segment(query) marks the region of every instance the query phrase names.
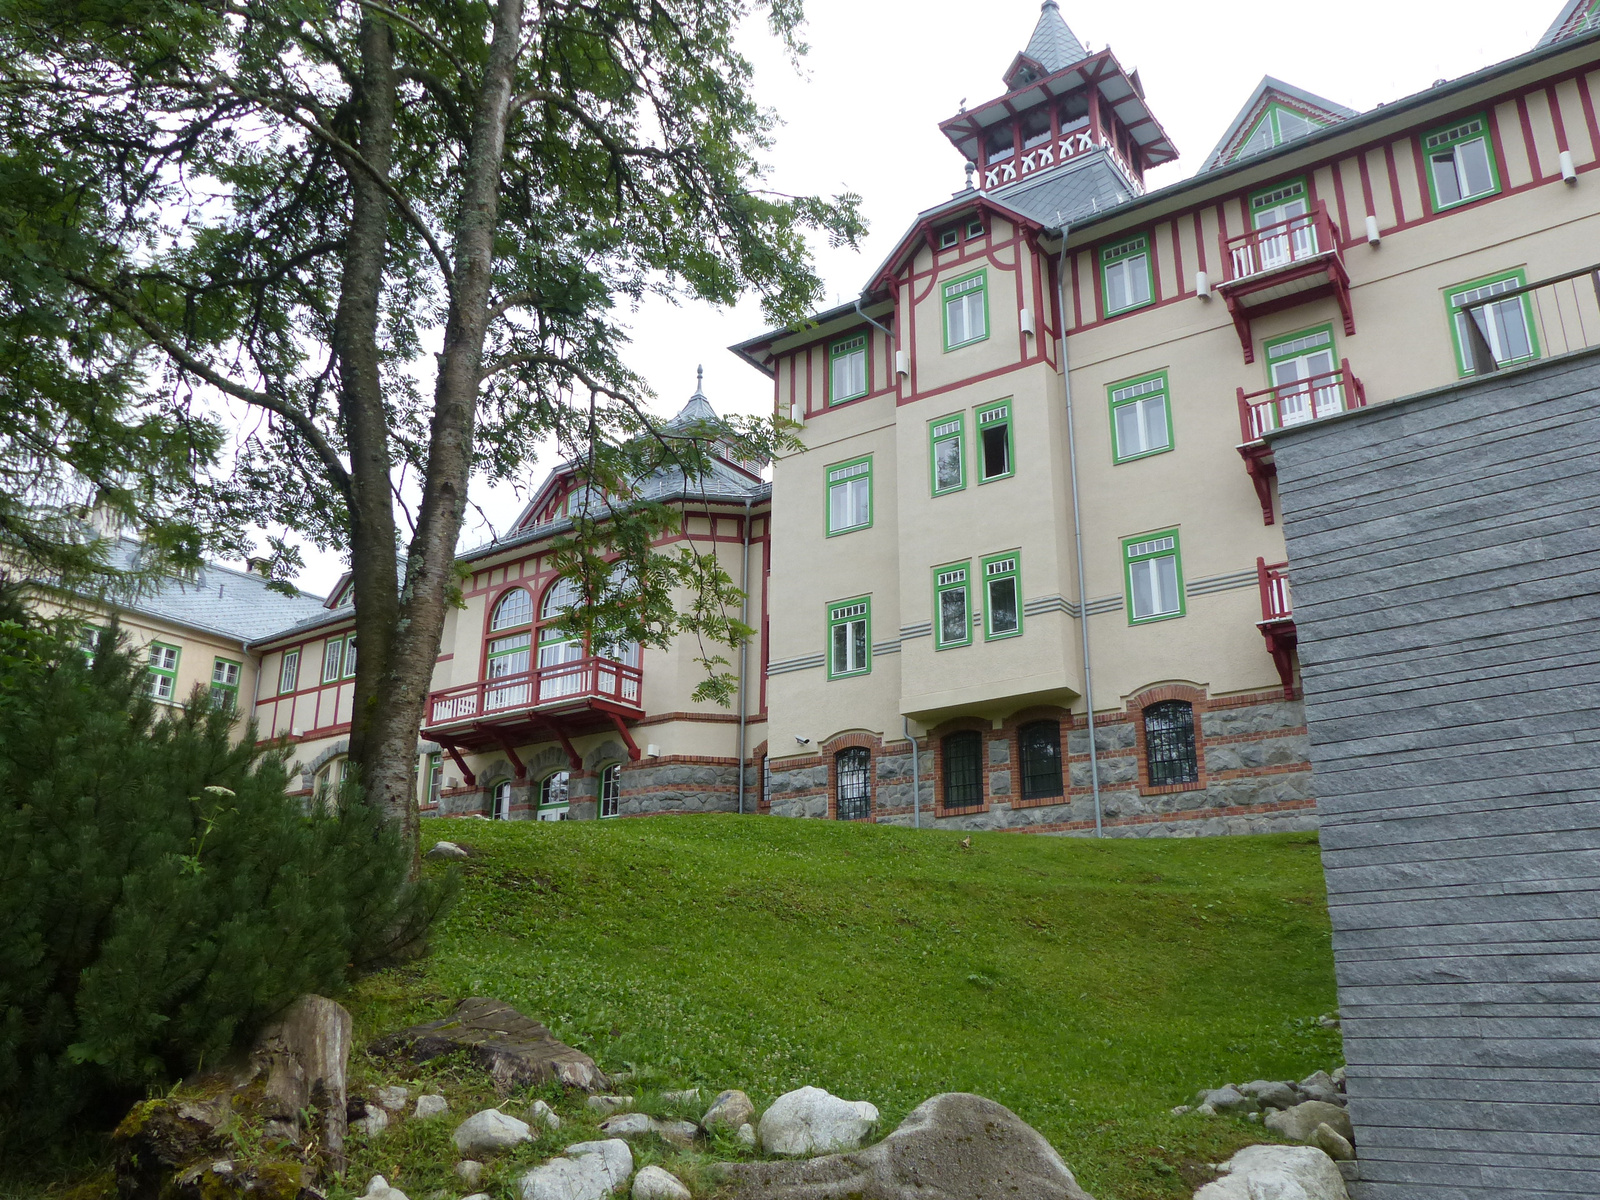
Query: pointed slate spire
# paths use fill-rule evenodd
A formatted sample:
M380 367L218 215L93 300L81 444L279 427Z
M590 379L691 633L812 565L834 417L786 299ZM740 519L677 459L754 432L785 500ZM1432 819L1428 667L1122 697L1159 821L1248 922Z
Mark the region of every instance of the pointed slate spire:
M1062 16L1056 0L1043 0L1039 21L1023 53L1040 64L1051 74L1088 57L1086 50L1070 29Z
M668 424L667 428L676 430L688 428L706 422L716 422L719 418L703 391L703 365L697 368L697 381L696 390L684 407Z

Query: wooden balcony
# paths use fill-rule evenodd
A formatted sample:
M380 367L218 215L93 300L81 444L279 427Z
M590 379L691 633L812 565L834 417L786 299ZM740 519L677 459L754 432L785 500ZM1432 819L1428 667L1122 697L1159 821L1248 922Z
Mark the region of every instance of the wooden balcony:
M1304 215L1219 241L1225 277L1216 287L1228 307L1241 342L1246 364L1255 361L1251 323L1254 319L1331 295L1339 305L1347 337L1355 333L1348 278L1342 254L1340 232L1321 201Z
M1348 360L1342 360L1339 369L1295 382L1247 394L1242 387L1236 389L1242 439L1238 448L1257 493L1266 526L1275 523L1270 483L1276 472L1272 449L1262 440L1264 435L1275 430L1317 421L1367 405L1364 385L1351 371Z
M1294 698L1293 661L1297 646L1297 636L1287 563L1267 564L1264 559L1258 558L1257 565L1262 614L1262 619L1258 625L1282 682L1286 699Z
M461 751L497 747L506 753L520 779L527 773L514 748L537 742L559 741L575 770L583 765L571 742L571 737L609 727L619 734L634 761L641 757L625 722L643 716L641 668L611 658L592 656L429 693L423 733L450 753L472 787L476 781L461 758Z

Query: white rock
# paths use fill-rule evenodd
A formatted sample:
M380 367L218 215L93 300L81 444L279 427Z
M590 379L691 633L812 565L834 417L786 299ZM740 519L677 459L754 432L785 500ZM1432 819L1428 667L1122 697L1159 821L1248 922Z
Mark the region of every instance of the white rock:
M567 1147L565 1153L568 1157L599 1157L614 1180L613 1186L621 1186L633 1172L633 1158L631 1149L626 1142L619 1139L606 1139L576 1143Z
M600 1131L609 1137L624 1137L641 1136L654 1132L654 1119L643 1113L628 1112L614 1115L601 1122Z
M1226 1173L1224 1177L1206 1185L1195 1193L1194 1200L1350 1200L1343 1179L1335 1163L1322 1150L1312 1147L1257 1145L1244 1148L1219 1168Z
M1174 1107L1170 1110L1171 1115L1178 1116L1186 1115L1192 1111L1191 1105L1179 1105Z
M702 1118L700 1123L707 1129L720 1125L736 1128L741 1125L755 1120L757 1113L753 1103L745 1092L735 1089L720 1092Z
M383 1176L375 1175L370 1179L363 1200L409 1200L404 1192L391 1186Z
M436 859L461 860L469 857L468 853L455 843L446 841L439 841L426 853L425 858Z
M634 1181L631 1194L633 1200L691 1200L691 1193L677 1178L659 1166L651 1165L641 1169Z
M1325 1122L1347 1140L1353 1140L1352 1124L1347 1110L1340 1106L1325 1102L1312 1100L1282 1111L1269 1114L1266 1121L1267 1127L1292 1140L1304 1142L1311 1141L1317 1126Z
M701 1098L700 1088L695 1088L663 1092L661 1097L664 1102L670 1104L677 1104L698 1103Z
M761 1117L758 1132L761 1145L769 1153L803 1157L857 1149L878 1119L878 1111L870 1103L846 1101L817 1087L803 1087L780 1097Z
M482 1110L467 1119L454 1131L453 1142L463 1155L476 1156L492 1154L508 1150L534 1138L527 1124L496 1109Z
M406 1106L409 1095L407 1088L395 1086L377 1089L377 1101L383 1108L392 1112L402 1111Z
M448 1101L442 1095L434 1094L426 1094L418 1097L415 1109L415 1117L420 1118L426 1118L442 1114L449 1111Z
M535 1122L541 1122L550 1129L555 1130L560 1128L561 1122L559 1117L551 1107L543 1100L535 1100L530 1108L529 1113L531 1120Z
M586 1107L593 1111L602 1112L613 1112L630 1107L634 1103L634 1098L630 1096L610 1095L599 1094L589 1096L586 1101Z
M602 1200L623 1184L632 1172L632 1155L626 1143L617 1138L604 1141L578 1143L567 1148L566 1156L553 1159L523 1175L518 1184L521 1200Z
M458 1162L455 1167L455 1172L469 1188L476 1188L480 1181L483 1169L483 1163L469 1158Z
M376 1139L387 1129L390 1122L388 1114L383 1108L375 1106L369 1106L366 1111L366 1116L355 1122L356 1127L364 1132L368 1138Z
M1216 1109L1208 1103L1202 1103L1195 1107L1193 1111L1198 1115L1209 1117L1217 1115Z
M736 1133L737 1140L742 1144L754 1149L757 1144L756 1132L749 1122L740 1125Z

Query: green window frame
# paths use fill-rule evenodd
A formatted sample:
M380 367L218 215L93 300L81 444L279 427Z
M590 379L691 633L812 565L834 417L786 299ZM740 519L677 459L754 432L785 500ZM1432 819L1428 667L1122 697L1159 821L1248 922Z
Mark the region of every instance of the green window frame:
M181 647L152 640L148 648L148 673L147 686L148 694L158 700L171 703L175 701L178 666L181 658Z
M427 763L419 805L425 807L438 804L441 797L443 774L443 752L431 752L426 757Z
M1012 477L1015 473L1012 408L1011 400L1007 399L982 406L975 410L976 446L978 461L978 483L984 484Z
M983 615L986 641L991 641L1020 636L1023 631L1023 607L1020 577L1020 550L986 557L981 560L984 591Z
M281 695L294 693L297 689L298 683L300 659L300 651L296 649L284 653L280 668L280 672L278 693Z
M971 645L972 639L972 611L970 589L971 564L969 560L937 567L933 570L934 592L934 634L936 651Z
M1103 297L1103 315L1107 318L1148 306L1154 302L1154 286L1148 235L1140 234L1102 248L1100 257Z
M344 645L343 638L334 638L325 643L321 682L325 684L338 681L342 675L344 656Z
M89 623L85 623L79 627L78 636L78 645L86 660L92 663L98 652L99 640L103 631L101 627Z
M873 463L871 454L831 465L825 469L825 506L826 536L831 537L870 528L873 523L872 475Z
M1114 464L1121 464L1169 452L1174 448L1168 371L1162 370L1111 384L1107 390Z
M965 465L965 413L958 412L929 422L929 461L931 494L935 497L963 490L966 486Z
M827 605L827 678L832 680L870 674L872 661L871 596L861 596Z
M1498 194L1503 188L1486 114L1478 113L1433 130L1422 136L1422 150L1433 212L1443 212Z
M1531 295L1526 293L1481 309L1485 319L1479 326L1499 367L1537 361L1542 355ZM1466 332L1467 305L1527 284L1525 272L1519 268L1447 288L1445 294L1458 374L1463 379L1476 373ZM1521 325L1519 329L1513 315L1519 313Z
M343 676L347 679L352 678L356 675L357 653L357 638L352 635L346 638Z
M871 380L870 345L868 336L865 332L833 342L829 348L829 405L837 405L866 396L870 392Z
M237 711L238 690L242 667L240 662L217 656L214 660L213 673L210 686L210 699L213 710L232 712Z
M1273 102L1268 107L1230 161L1235 161L1268 151L1296 138L1306 136L1325 126L1322 122Z
M989 312L987 294L987 273L983 269L946 282L942 288L944 350L949 351L986 340L989 336Z
M1174 528L1124 539L1121 544L1125 575L1126 610L1130 626L1181 617L1186 614L1186 599L1181 561L1181 549L1178 529Z

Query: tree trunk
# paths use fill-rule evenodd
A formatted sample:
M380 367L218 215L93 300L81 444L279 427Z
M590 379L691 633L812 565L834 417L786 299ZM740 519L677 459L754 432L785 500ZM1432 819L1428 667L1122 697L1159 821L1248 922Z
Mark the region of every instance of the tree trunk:
M455 550L463 519L471 468L474 428L494 262L494 247L505 140L522 20L522 0L503 0L495 10L490 52L476 101L463 175L463 195L454 230L452 292L437 380L426 477L414 536L392 626L386 631L388 655L370 707L364 714L363 766L368 795L416 828L412 773L418 736L442 636L448 593L454 581ZM359 604L366 604L356 575Z

